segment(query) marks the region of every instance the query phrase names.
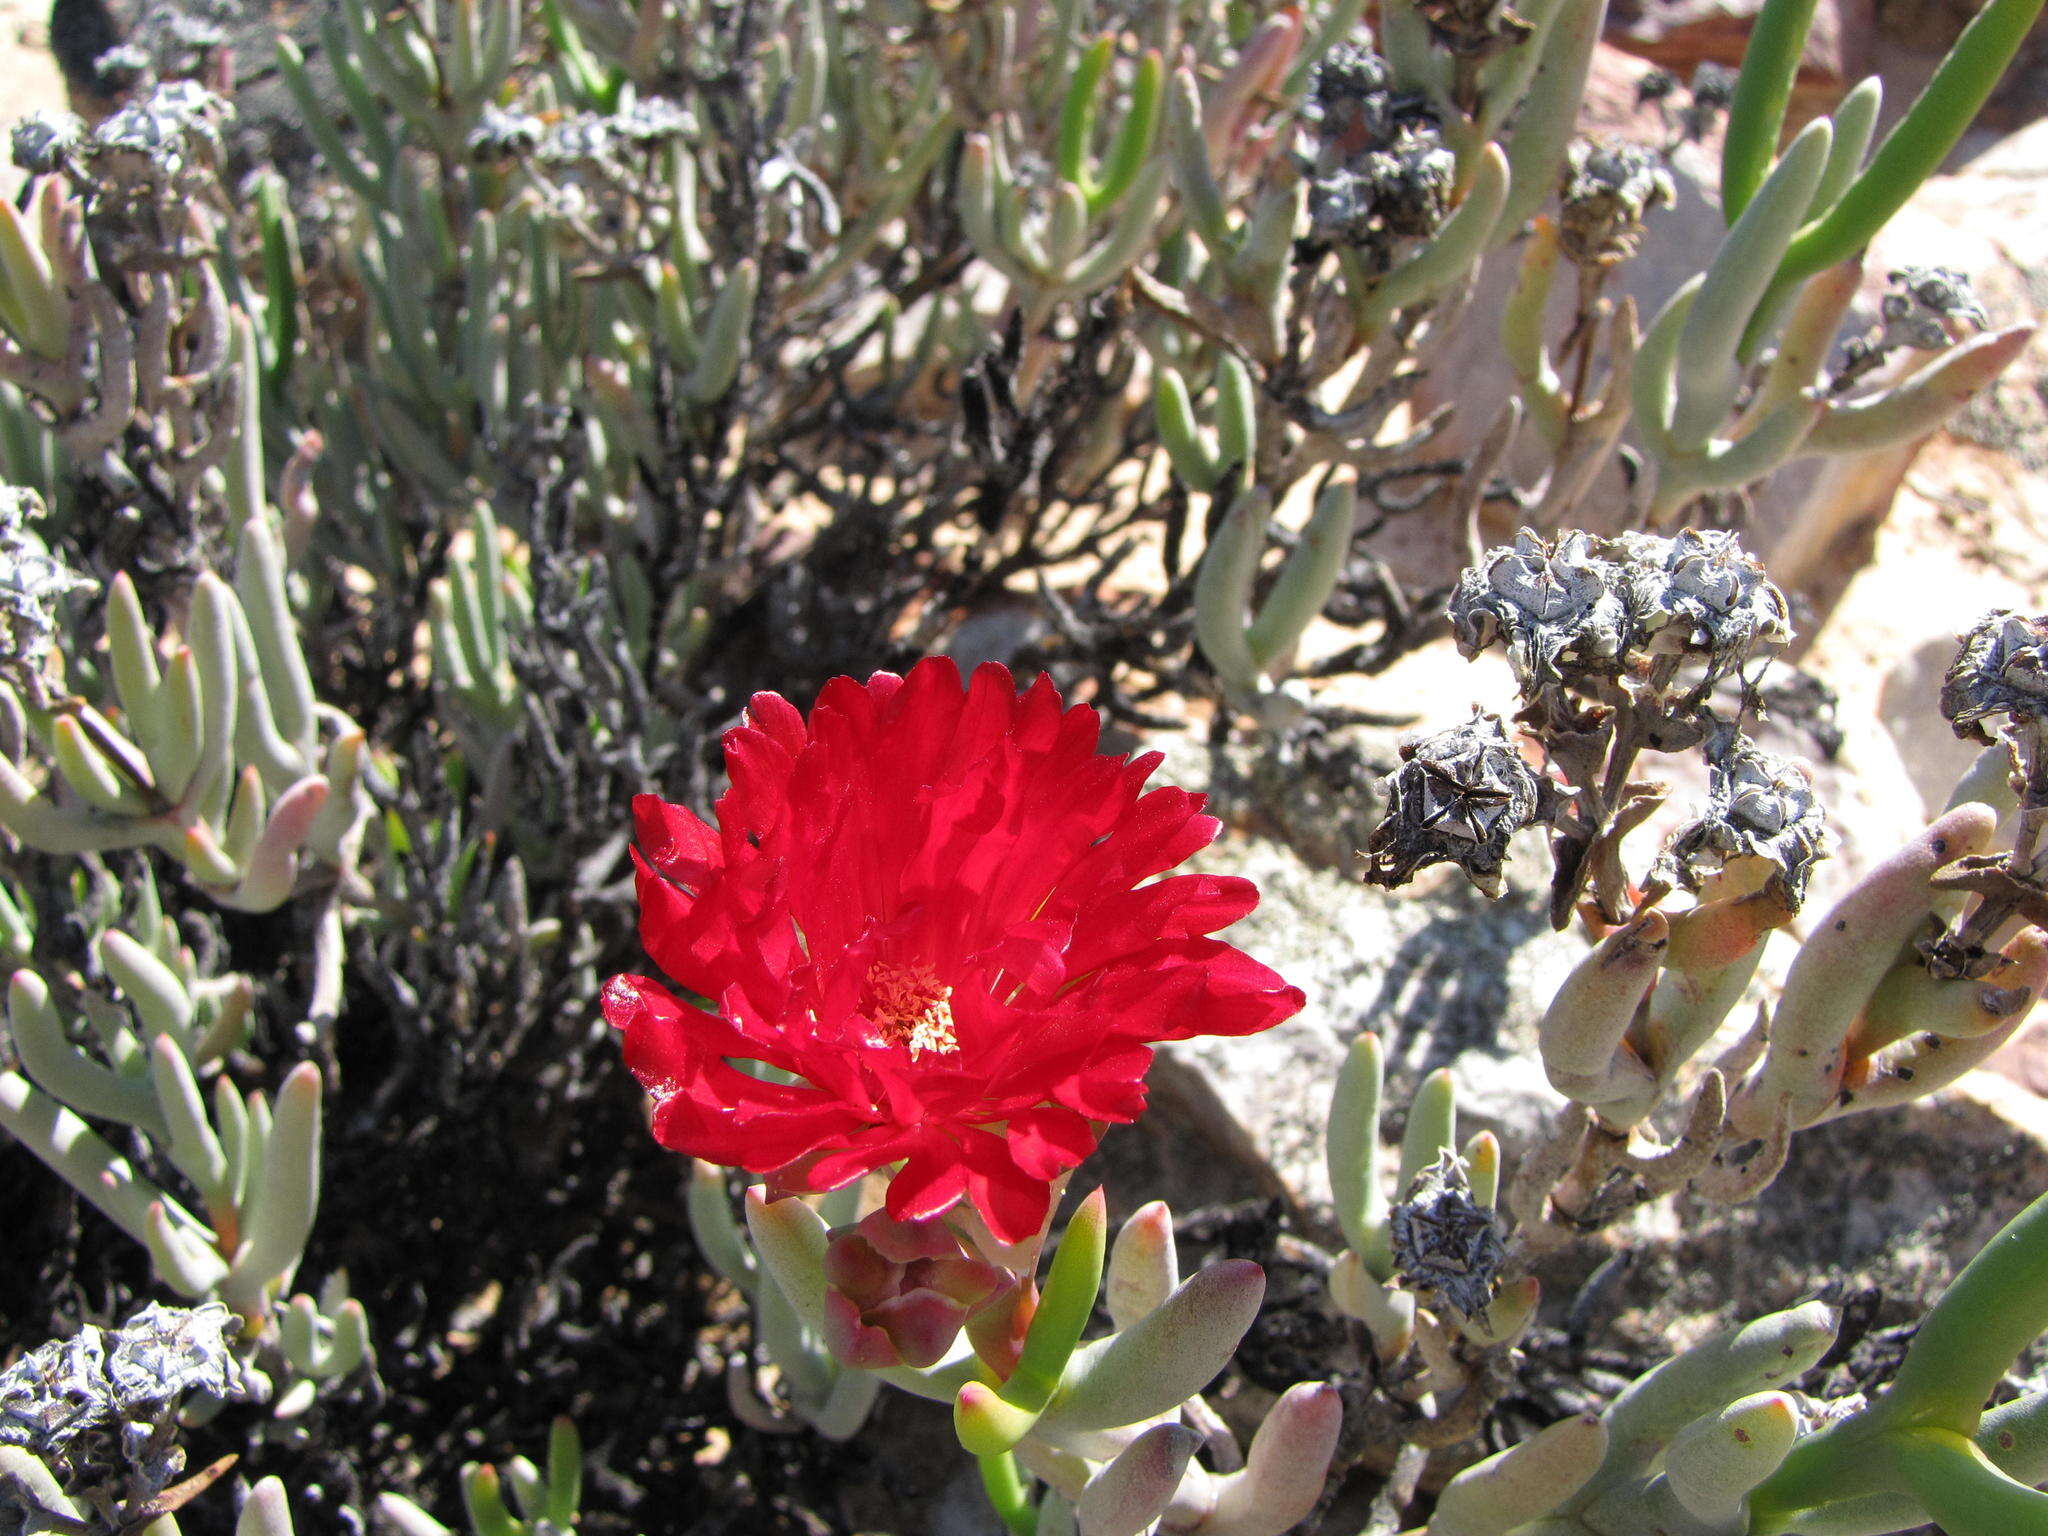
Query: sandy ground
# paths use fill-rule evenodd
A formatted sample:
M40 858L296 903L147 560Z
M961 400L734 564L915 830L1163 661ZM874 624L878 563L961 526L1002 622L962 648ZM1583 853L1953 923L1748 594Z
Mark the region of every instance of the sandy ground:
M0 0L0 116L9 126L18 117L38 107L60 107L66 104L65 88L56 64L47 47L48 0ZM0 155L0 187L12 198L20 186L21 174L4 155Z

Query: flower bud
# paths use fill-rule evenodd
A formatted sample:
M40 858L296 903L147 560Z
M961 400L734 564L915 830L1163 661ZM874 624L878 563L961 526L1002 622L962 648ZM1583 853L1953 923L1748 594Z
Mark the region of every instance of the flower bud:
M831 1234L824 1258L826 1341L835 1357L845 1364L872 1370L896 1366L929 1367L943 1358L975 1309L995 1295L1005 1279L993 1266L971 1257L942 1219L899 1221L882 1210Z

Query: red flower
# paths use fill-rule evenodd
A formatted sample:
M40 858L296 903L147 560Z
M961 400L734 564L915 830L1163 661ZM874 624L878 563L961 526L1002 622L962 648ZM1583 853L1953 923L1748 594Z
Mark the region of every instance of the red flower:
M967 1198L1000 1241L1025 1242L1045 1221L1053 1181L1092 1152L1105 1122L1130 1122L1142 1111L1152 1043L1204 1035L1246 1035L1274 1026L1302 1006L1302 993L1213 934L1251 911L1258 895L1247 879L1189 874L1154 880L1218 834L1199 797L1174 788L1141 789L1161 757L1100 755L1095 711L1066 708L1044 676L1021 698L1004 667L981 666L966 689L949 659L926 659L908 673L828 683L807 720L780 695L760 693L724 742L732 787L717 805L718 827L652 795L635 800L642 940L656 965L713 1006L693 1006L643 976L616 976L604 990L605 1017L623 1031L626 1062L653 1096L656 1139L708 1161L775 1175L788 1188L820 1192L897 1162L886 1204L897 1220L929 1219ZM735 1061L777 1069L756 1077Z

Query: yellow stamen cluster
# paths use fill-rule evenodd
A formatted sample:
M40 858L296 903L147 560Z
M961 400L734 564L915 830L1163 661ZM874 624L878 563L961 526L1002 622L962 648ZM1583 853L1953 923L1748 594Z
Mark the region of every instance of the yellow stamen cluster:
M887 1042L906 1045L914 1061L922 1052L955 1053L959 1050L950 1003L953 988L940 982L929 966L879 962L871 969L866 981L870 1001L868 1015Z

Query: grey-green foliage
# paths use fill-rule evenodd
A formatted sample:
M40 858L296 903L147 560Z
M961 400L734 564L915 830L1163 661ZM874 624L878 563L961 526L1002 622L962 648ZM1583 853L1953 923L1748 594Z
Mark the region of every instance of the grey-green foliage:
M570 1418L560 1417L551 1428L545 1469L520 1455L499 1468L472 1462L461 1472L462 1496L468 1530L475 1536L567 1536L575 1530L581 1499L583 1463L580 1439ZM383 1526L401 1536L449 1536L450 1528L404 1497L388 1492L378 1496L373 1508Z
M689 1224L699 1250L716 1273L748 1299L753 1314L755 1361L737 1355L726 1364L730 1401L742 1422L773 1432L794 1419L835 1441L850 1438L866 1422L882 1383L873 1373L841 1366L834 1360L820 1333L794 1306L773 1273L757 1260L742 1226L736 1221L723 1170L693 1160L686 1205ZM826 1197L819 1214L830 1227L850 1223L858 1210L858 1183ZM780 1383L779 1399L763 1392L757 1367L772 1367Z
M1653 1369L1624 1390L1601 1415L1569 1419L1460 1473L1443 1491L1427 1536L1639 1536L1653 1529L1685 1536L1748 1536L1747 1498L1787 1457L1802 1426L1800 1406L1782 1388L1800 1377L1833 1342L1836 1318L1817 1302L1716 1334Z
M7 1037L21 1066L0 1073L0 1125L149 1252L158 1279L189 1299L225 1301L246 1321L249 1351L281 1367L277 1411L288 1416L304 1410L315 1382L352 1373L368 1355L367 1319L339 1277L331 1277L318 1299L290 1293L319 1202L322 1087L318 1068L301 1063L271 1093L241 1089L225 1066L249 1038L254 990L246 976L204 976L145 873L139 901L123 927L104 926L92 941L98 984L64 986L78 1017L68 1017L46 977L27 966L12 973L6 1004ZM131 1129L183 1184L184 1191L169 1190L111 1144L93 1123Z
M302 871L316 862L343 868L352 861L367 803L360 779L366 739L345 714L316 702L290 603L280 535L260 513L242 526L233 585L208 572L198 578L179 642L169 647L151 629L127 574L114 578L105 607L106 651L94 696L60 694L39 708L0 684L0 710L16 743L31 735L47 755L48 769L23 757L0 757L0 825L39 851L63 855L152 846L180 861L220 904L257 912L289 899Z

